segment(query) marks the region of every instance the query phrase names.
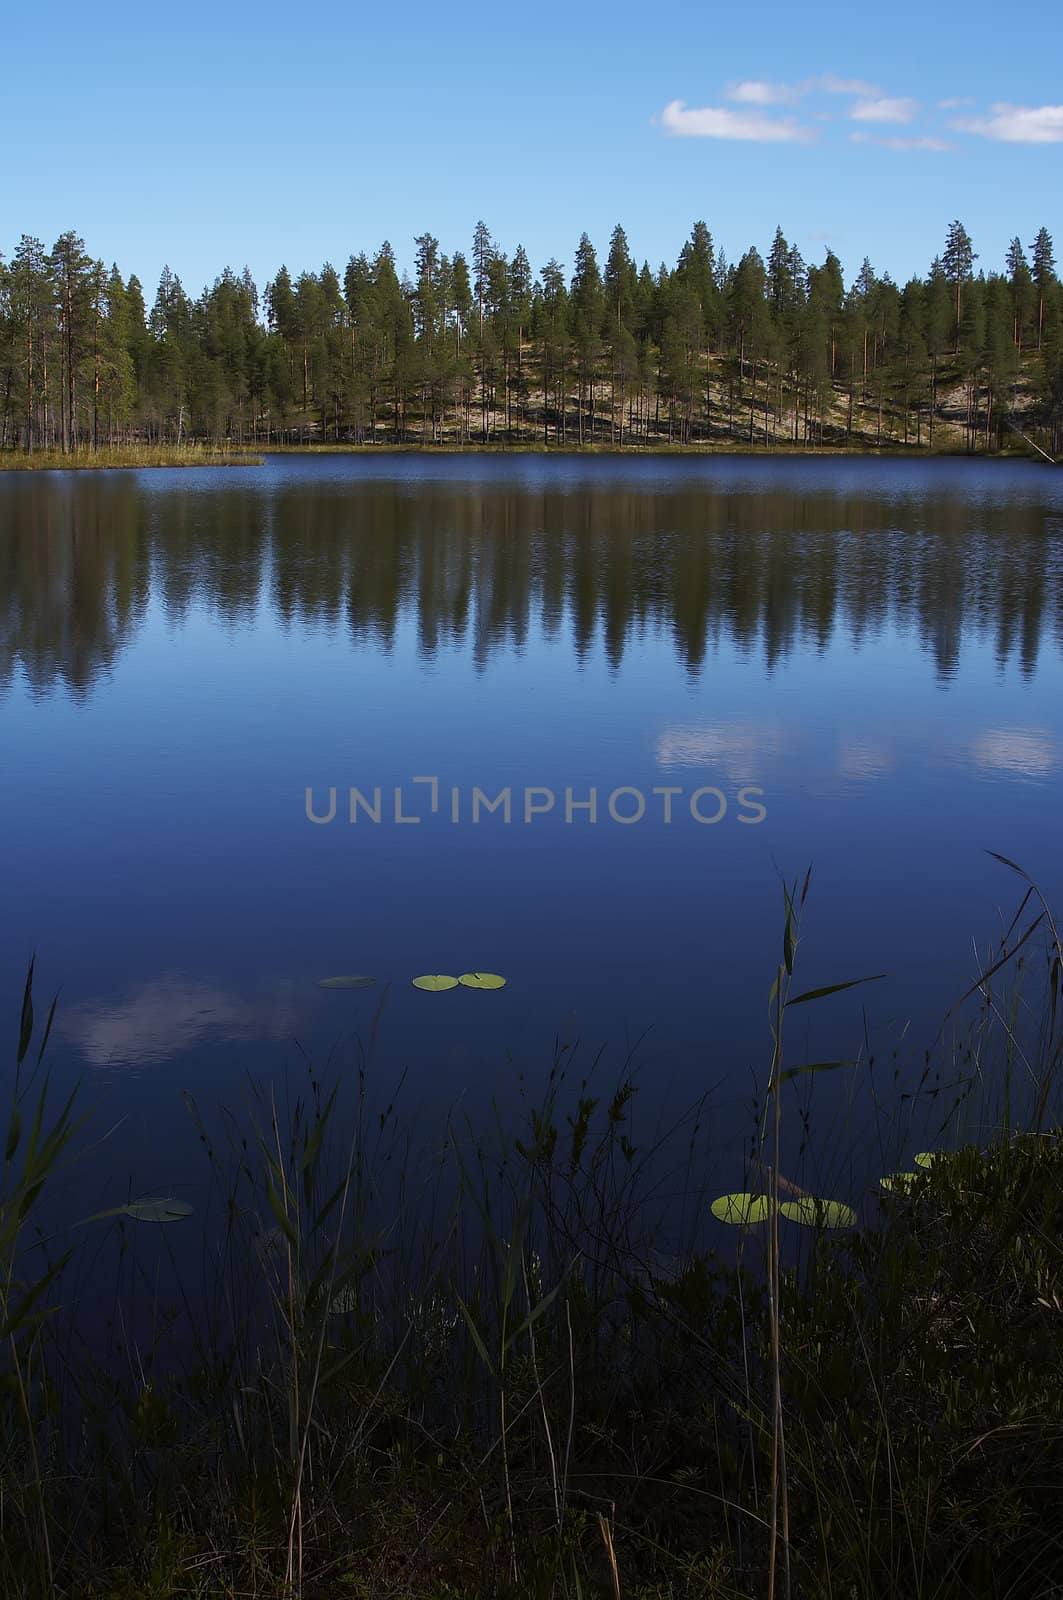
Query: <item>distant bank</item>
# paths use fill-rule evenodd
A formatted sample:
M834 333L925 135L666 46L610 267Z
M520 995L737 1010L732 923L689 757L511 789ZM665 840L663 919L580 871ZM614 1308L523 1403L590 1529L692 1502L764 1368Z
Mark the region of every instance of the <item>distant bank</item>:
M0 471L122 470L152 468L261 466L266 454L351 456L418 455L478 456L487 455L585 456L626 458L735 456L805 458L837 457L860 458L1040 460L1051 465L1054 459L1035 447L1020 446L996 450L859 444L846 445L741 444L733 442L641 445L509 443L302 443L272 443L223 449L200 445L125 446L71 451L43 450L30 454L20 449L0 451Z

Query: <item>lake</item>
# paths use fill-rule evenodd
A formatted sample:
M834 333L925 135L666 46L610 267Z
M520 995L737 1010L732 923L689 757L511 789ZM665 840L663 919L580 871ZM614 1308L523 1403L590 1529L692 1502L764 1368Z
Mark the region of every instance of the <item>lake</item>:
M429 1117L537 1095L556 1052L614 1078L633 1064L646 1124L708 1093L721 1149L747 1133L749 1095L768 1067L767 993L782 951L782 881L814 870L797 969L803 988L881 972L886 979L808 1012L791 1034L792 1060L859 1053L866 1037L911 1067L1018 899L1017 882L985 852L1017 858L1063 906L1063 473L1035 464L949 460L431 456L272 456L258 469L0 474L0 824L5 842L0 1009L13 1045L27 956L37 950L39 1004L61 987L51 1059L118 1128L92 1192L184 1192L195 1154L178 1093L237 1100L246 1076L300 1071L304 1057L347 1076L371 1048L373 1077ZM503 973L504 990L417 991L416 975ZM323 991L321 977L374 975L374 990Z

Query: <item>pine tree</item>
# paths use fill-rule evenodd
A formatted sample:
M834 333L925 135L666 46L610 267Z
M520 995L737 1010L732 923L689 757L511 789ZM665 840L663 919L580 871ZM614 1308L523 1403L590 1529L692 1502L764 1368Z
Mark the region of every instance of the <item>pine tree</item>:
M808 298L815 301L817 307L822 309L825 325L829 331L830 347L830 357L829 372L832 380L836 374L836 358L838 331L842 320L845 294L843 274L840 260L832 250L828 249L822 266L808 268Z
M1046 295L1054 280L1055 261L1052 237L1043 225L1037 234L1032 250L1032 277L1038 291L1038 351L1042 345Z
M1017 350L1021 353L1026 325L1029 316L1033 285L1029 267L1020 240L1016 237L1010 242L1005 261L1011 292L1012 336Z
M959 352L962 314L962 289L971 276L974 261L978 259L967 231L959 221L955 219L949 227L942 259L942 264L947 280L954 285L955 299L955 325L956 351Z
M568 359L570 336L570 303L562 266L552 257L541 271L544 412L543 417L544 442L546 443L551 397L553 401L555 442L564 444L566 437L566 400Z
M39 239L22 235L9 272L10 311L13 341L20 351L21 377L25 399L25 442L27 453L32 456L36 443L48 444L48 340L54 303L54 284L51 264Z
M625 318L630 317L635 279L635 272L624 229L617 223L610 238L610 246L603 277L603 281L610 308L610 317L618 331L624 327Z
M768 294L773 313L778 318L784 311L790 290L789 263L789 246L782 232L781 225L777 227L768 259L767 271Z
M755 419L758 362L768 325L765 265L759 253L753 247L742 256L730 282L730 314L737 364L738 400L742 403L747 361L751 367L751 386L749 424L749 443L753 442Z
M485 293L486 295L488 266L493 252L493 245L491 235L485 223L481 220L477 223L474 233L472 252L472 263L474 274L474 286L481 336L483 329Z
M602 318L602 283L594 247L588 235L583 233L578 244L571 287L571 296L578 363L579 392L577 422L580 445L585 442L584 427L584 401L589 396L589 426L592 438L594 423L594 371L598 356L600 327Z
M903 411L903 444L908 445L911 406L914 398L916 423L916 443L921 444L922 406L929 396L929 357L924 330L926 318L924 285L914 277L905 286L901 294L898 334L902 361L901 392Z
M61 436L63 453L69 452L76 444L76 408L78 367L92 320L92 280L93 264L85 251L84 241L72 231L67 231L56 242L50 255L58 293L62 362L61 405Z
M524 342L531 318L532 288L532 277L529 259L523 245L518 245L508 269L507 296L509 326L507 342L516 346L516 393L521 425L523 424L526 387L524 364Z

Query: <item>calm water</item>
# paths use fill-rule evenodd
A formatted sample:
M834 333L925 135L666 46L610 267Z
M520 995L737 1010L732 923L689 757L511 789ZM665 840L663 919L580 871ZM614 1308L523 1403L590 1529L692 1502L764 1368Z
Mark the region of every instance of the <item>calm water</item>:
M923 1042L1017 895L986 848L1019 858L1063 904L1063 474L1043 466L939 462L429 458L286 458L234 471L0 475L0 826L5 844L0 953L0 1011L13 1038L26 956L36 947L42 988L63 986L54 1057L126 1120L108 1150L122 1183L153 1192L188 1181L178 1089L236 1098L245 1072L280 1072L305 1052L350 1067L377 999L318 989L322 976L357 972L392 980L375 1042L376 1072L423 1106L481 1105L543 1078L556 1041L605 1054L612 1071L634 1050L651 1113L711 1088L723 1122L766 1068L765 997L780 950L780 876L815 868L800 971L808 986L884 970L889 979L795 1037L794 1050L860 1046L862 1002L875 1037ZM503 972L503 992L424 995L409 985L417 973ZM475 789L491 800L508 788L512 810L471 815ZM352 785L379 814L348 821Z

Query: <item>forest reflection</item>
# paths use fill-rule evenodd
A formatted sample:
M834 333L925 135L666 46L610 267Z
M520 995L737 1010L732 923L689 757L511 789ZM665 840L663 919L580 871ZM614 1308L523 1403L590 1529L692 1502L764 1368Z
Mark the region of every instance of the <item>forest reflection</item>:
M113 668L153 602L176 624L200 606L224 623L251 625L263 606L290 628L346 631L353 643L389 652L401 625L414 622L423 655L460 647L484 670L498 651L519 649L536 634L570 642L578 658L600 645L615 667L641 635L664 633L692 675L721 643L776 667L794 650L822 650L838 636L852 648L890 628L917 639L940 679L953 676L965 641L976 639L1032 676L1045 638L1063 644L1063 555L1052 508L1026 497L830 493L817 486L653 486L357 481L210 484L151 488L133 474L64 476L37 474L0 484L0 693L20 670L32 692L47 692L59 683L80 697Z

